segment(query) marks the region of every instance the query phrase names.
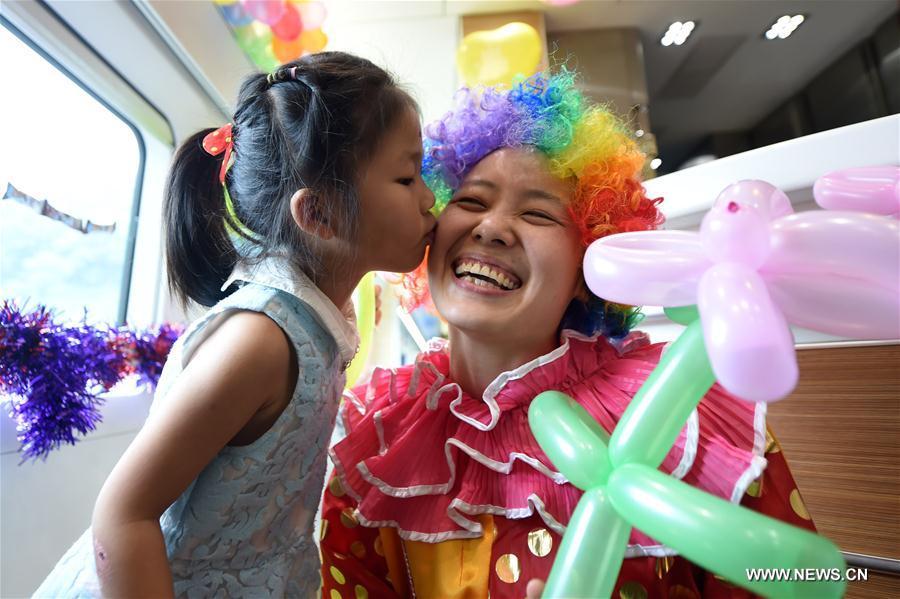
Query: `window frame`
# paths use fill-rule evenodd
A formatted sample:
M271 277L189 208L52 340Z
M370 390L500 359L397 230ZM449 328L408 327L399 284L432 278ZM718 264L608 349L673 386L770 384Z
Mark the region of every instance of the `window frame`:
M133 272L135 248L146 162L146 148L142 134L134 123L76 76L68 69L27 36L4 16L0 15L0 25L28 47L126 125L132 133L137 143L139 157L132 196L132 201L125 244L125 252L120 283L119 299L116 311L116 325L125 324L129 302L131 281Z

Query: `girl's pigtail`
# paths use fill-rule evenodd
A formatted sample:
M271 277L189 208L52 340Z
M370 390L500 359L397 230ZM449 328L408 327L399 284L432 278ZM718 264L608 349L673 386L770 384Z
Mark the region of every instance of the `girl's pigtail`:
M202 142L215 129L207 129L190 136L176 152L165 187L164 213L166 257L170 290L185 303L189 298L204 306L212 306L226 295L220 290L236 263L238 255L226 226L226 208L223 185L219 182L219 174L225 155L212 156L203 149Z

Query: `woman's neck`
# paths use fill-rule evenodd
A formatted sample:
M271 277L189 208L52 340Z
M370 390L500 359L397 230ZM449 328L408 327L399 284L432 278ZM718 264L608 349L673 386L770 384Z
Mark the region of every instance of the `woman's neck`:
M480 398L489 384L503 372L512 370L540 356L547 354L558 346L558 340L554 338L543 340L525 341L511 337L509 339L483 338L451 327L449 336L450 366L450 376L467 394Z

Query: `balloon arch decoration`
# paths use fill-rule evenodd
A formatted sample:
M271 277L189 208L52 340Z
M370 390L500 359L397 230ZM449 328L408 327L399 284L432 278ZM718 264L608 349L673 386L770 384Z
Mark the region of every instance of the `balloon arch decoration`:
M294 60L306 54L322 51L327 45L328 37L322 30L327 14L324 3L314 0L215 0L223 17L230 27L239 46L258 68L266 72L274 71L280 64Z

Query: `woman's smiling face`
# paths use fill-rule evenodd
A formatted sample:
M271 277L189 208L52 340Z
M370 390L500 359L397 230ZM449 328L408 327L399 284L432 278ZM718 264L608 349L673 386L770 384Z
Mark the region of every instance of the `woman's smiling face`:
M437 309L451 326L470 335L481 337L499 336L506 341L520 340L524 343L555 343L557 329L570 301L584 289L581 266L584 251L576 227L572 224L567 207L574 191L573 183L558 179L549 173L545 157L539 152L523 148L506 148L488 155L471 170L439 218L435 240L429 254L428 270L430 291Z

